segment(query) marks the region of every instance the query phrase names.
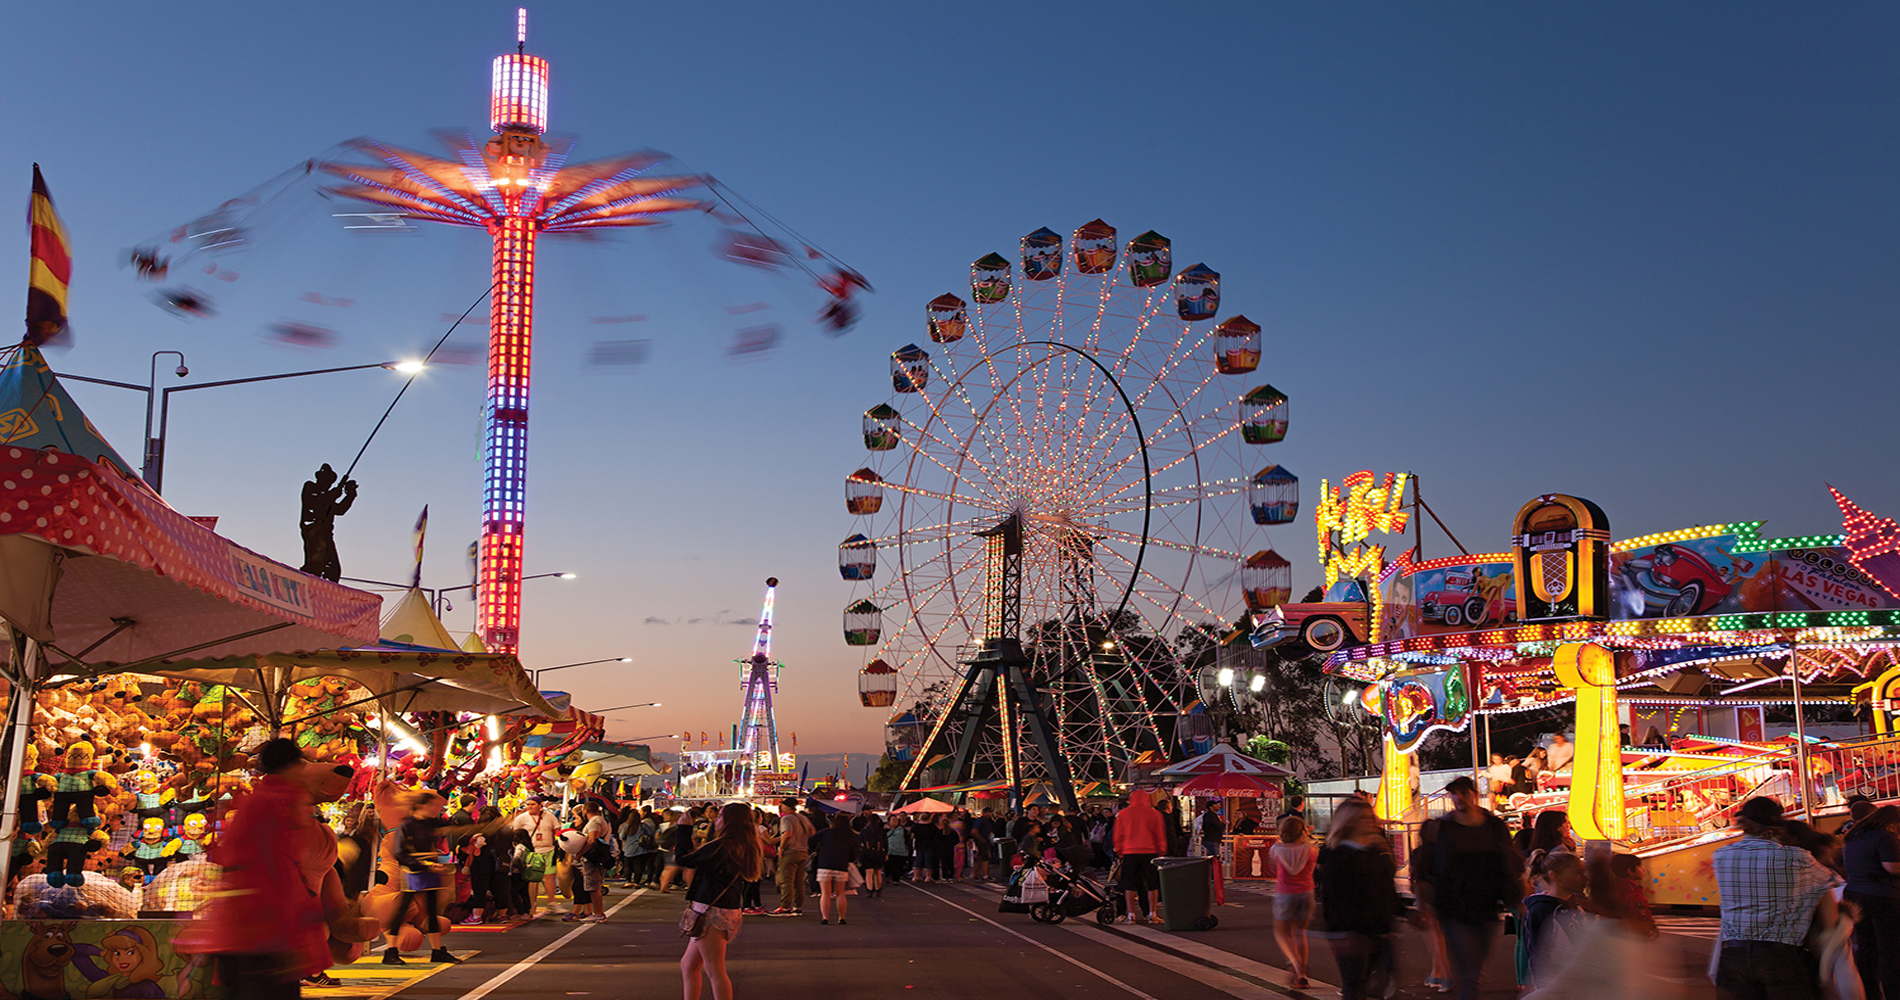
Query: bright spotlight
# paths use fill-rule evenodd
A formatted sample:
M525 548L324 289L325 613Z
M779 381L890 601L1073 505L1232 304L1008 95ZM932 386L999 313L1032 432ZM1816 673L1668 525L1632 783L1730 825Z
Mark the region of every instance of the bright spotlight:
M1266 684L1266 677L1262 674L1254 674L1249 685L1251 691L1257 693L1262 692Z
M1218 682L1222 687L1231 687L1235 679L1235 671L1231 668L1221 668L1217 674Z
M392 366L393 370L406 374L415 374L421 372L425 367L423 361L411 359L399 362Z
M569 579L569 580L577 578L578 574L569 572L559 574L560 579Z

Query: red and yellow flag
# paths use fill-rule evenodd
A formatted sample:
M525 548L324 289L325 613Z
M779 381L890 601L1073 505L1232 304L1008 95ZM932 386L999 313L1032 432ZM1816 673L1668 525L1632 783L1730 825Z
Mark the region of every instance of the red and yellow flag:
M66 306L71 270L70 244L66 228L56 212L39 167L35 163L29 213L31 259L26 319L25 343L39 346L62 336L68 330Z

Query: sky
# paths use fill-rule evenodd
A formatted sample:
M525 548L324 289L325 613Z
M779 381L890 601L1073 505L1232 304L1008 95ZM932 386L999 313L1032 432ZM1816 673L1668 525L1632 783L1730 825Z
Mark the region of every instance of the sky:
M859 414L888 395L888 352L924 337L923 304L945 290L967 291L968 263L1044 225L1063 233L1100 216L1129 236L1153 227L1173 238L1177 266L1204 260L1221 272L1226 300L1266 327L1262 373L1293 398L1293 428L1273 456L1312 485L1363 468L1416 473L1427 501L1472 551L1505 548L1510 516L1532 495L1562 490L1600 503L1619 538L1704 523L1762 519L1773 536L1838 531L1825 482L1883 514L1900 512L1893 346L1900 309L1900 11L1880 4L1277 4L641 5L563 2L531 6L529 50L551 59L553 129L580 136L579 159L650 146L722 181L864 273L876 288L856 329L832 339L811 326L812 294L715 261L700 230L633 231L599 246L548 246L540 262L529 500L528 571L578 574L526 584L523 657L529 667L630 656L558 675L584 706L663 703L609 714L615 739L726 729L740 713L737 659L748 652L765 576L778 576L779 721L806 754L876 753L883 719L854 696L860 652L842 644L836 545L850 530L841 479L863 461ZM36 6L11 13L17 50L0 75L20 122L0 161L24 209L32 162L40 162L74 240L73 348L51 357L59 370L143 383L153 350L184 350L194 382L419 356L488 284L484 235L443 230L369 241L342 233L321 204L263 234L241 280L218 286L219 316L190 322L161 312L121 263L121 253L357 135L428 150L430 128L485 126L489 59L513 44L514 4L464 2ZM322 462L347 466L401 381L376 370L174 395L165 496L184 513L220 516L220 533L296 565L298 485ZM363 496L337 530L346 575L404 579L416 512L431 507L426 586L460 586L480 519L482 372L438 365L418 379L357 466ZM100 431L137 460L143 394L72 384ZM774 351L740 360L726 352L752 301L785 330ZM259 334L284 318L336 329L330 350L293 352ZM585 363L595 341L646 339L646 363L607 372ZM1296 561L1296 594L1317 581L1308 526L1296 523L1272 539ZM25 239L0 270L25 285ZM1427 557L1455 551L1435 528L1424 536ZM449 627L467 630L472 602L455 599Z

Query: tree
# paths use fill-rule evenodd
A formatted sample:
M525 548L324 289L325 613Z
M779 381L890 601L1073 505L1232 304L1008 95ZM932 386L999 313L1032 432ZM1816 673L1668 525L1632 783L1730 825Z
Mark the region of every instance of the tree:
M897 790L907 771L907 765L903 762L896 760L887 753L881 756L867 783L867 790L873 792L892 792Z
M1292 758L1291 748L1283 742L1263 735L1257 735L1245 742L1248 755L1271 764L1282 766L1289 764Z

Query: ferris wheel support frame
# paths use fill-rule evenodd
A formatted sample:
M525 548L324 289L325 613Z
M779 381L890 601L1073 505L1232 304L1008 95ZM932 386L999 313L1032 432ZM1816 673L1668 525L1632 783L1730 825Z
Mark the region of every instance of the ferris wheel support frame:
M965 719L952 763L952 783L960 777L974 755L980 731L988 724L993 709L1000 726L1005 750L1012 809L1021 809L1022 789L1016 728L1012 720L1012 696L1067 811L1079 809L1068 764L1060 758L1052 729L1026 673L1027 659L1018 636L991 636L978 654L964 664L967 671L952 700L941 712L896 792L900 796L915 783L950 718L962 710ZM1132 423L1142 462L1144 490L1142 530L1128 582L1111 622L1120 620L1139 582L1152 523L1153 499L1152 470L1146 435L1135 407L1112 370L1089 351L1057 341L1021 341L987 352L988 358L1024 347L1059 348L1092 363L1116 391ZM1003 615L1020 624L1020 611ZM1020 586L1004 590L1020 595ZM1010 569L1020 575L1019 562ZM989 567L988 572L998 572L1002 567Z

